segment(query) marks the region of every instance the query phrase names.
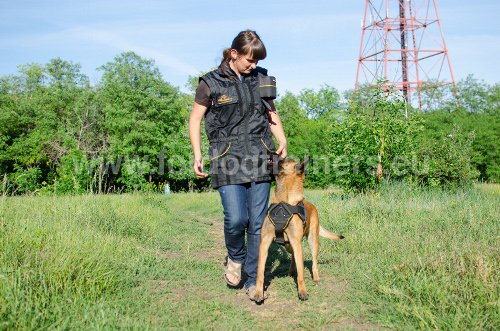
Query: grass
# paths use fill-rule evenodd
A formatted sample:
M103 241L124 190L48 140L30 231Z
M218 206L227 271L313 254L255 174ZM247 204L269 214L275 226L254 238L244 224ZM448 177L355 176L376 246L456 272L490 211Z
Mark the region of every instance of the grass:
M0 197L0 330L30 329L179 329L194 330L217 329L343 329L471 329L500 330L499 301L499 255L500 186L482 184L468 190L452 192L417 190L400 185L388 185L378 193L345 198L333 190L308 190L305 196L319 208L321 225L346 236L341 242L320 241L320 285L316 287L308 276L306 283L311 298L306 302L298 301L294 280L287 276L288 256L280 247L273 245L268 263L271 297L261 306L251 303L242 291L227 289L222 279L222 263L224 256L222 211L217 193L156 195L146 194L24 197ZM310 255L306 247L306 267L310 268Z

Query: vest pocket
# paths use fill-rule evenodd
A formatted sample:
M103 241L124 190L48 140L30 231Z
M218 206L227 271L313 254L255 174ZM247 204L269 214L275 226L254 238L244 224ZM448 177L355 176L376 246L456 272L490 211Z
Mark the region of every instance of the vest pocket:
M225 148L221 148L219 149L215 146L212 148L211 149L210 157L209 161L213 161L223 157L228 154L231 148L231 142L229 142Z
M275 154L276 152L276 150L274 142L271 137L262 137L264 138L260 138L260 140L263 146L269 155L270 154Z
M265 136L261 138L260 139L260 140L264 150L264 153L268 155L267 156L265 168L265 173L271 175L277 175L278 173L279 156L276 153L276 148L273 140L271 136Z
M221 107L227 105L238 103L239 99L235 88L229 88L224 92L217 96L215 100L214 99L214 103L216 107Z
M226 164L228 157L232 148L232 142L218 142L210 146L209 150L210 172L211 177L212 181L212 185L219 186L221 182L227 181L227 178L224 165Z
M231 87L224 88L221 92L216 94L213 99L214 105L214 110L216 113L216 122L219 127L223 127L233 122L238 121L240 115L238 109L239 103L239 99L237 91L235 86L229 86Z

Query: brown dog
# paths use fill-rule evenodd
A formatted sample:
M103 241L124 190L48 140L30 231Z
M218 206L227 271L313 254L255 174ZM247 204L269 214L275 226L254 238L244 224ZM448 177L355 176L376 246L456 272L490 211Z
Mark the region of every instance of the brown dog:
M303 187L307 160L301 163L288 159L279 162L279 172L276 178L276 186L272 201L274 203L285 202L291 205L296 205L303 200L307 216L305 226L299 216L294 214L288 224L284 232L285 245L288 251L292 254L290 266L289 274L297 276L298 295L301 300L307 300L308 296L305 285L304 276L304 265L303 252L301 242L303 237L307 236L311 251L312 257L312 269L313 279L317 286L319 282L318 267L318 258L319 236L334 240L342 239L343 237L322 228L319 224L318 212L314 205L304 200ZM259 252L256 286L255 302L259 303L264 300L264 273L269 247L275 238L275 227L268 215L264 221L261 232L261 240Z

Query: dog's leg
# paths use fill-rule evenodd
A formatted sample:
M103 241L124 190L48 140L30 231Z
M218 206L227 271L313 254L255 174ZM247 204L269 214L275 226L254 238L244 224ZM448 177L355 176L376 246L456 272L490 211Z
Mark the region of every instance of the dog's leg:
M294 254L292 251L291 256L290 264L288 274L292 277L296 277L297 275L297 269L296 267Z
M256 285L255 302L259 303L264 300L264 282L265 266L268 254L268 250L274 238L274 227L265 220L261 232L261 241L259 249L258 263Z
M310 216L311 217L309 234L308 235L308 240L311 252L312 258L312 270L313 280L317 286L320 280L319 276L318 267L318 262L319 240L319 221L317 212L312 212Z
M286 250L291 254L290 261L289 271L288 272L289 276L294 277L296 277L297 273L296 269L295 260L292 247L291 246L289 243L286 243L285 246Z
M299 221L300 229L298 226L294 228L291 224L289 227L292 233L288 237L293 250L293 255L296 267L297 273L297 279L298 293L299 299L304 300L308 299L307 289L306 291L304 276L304 260L302 246L301 244L303 231L302 228L302 223L303 222Z

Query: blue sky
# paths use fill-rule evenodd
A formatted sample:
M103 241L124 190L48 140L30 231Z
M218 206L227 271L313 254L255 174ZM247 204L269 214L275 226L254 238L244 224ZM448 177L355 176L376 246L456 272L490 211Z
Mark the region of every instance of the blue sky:
M16 74L18 64L34 63L47 63L51 58L59 57L82 65L82 70L94 84L100 78L96 68L110 61L121 52L131 50L146 58L154 59L165 80L183 89L189 75L196 75L218 65L223 50L240 30L253 29L259 33L268 50L268 57L258 64L268 69L270 74L277 77L280 92L287 90L295 93L305 88L317 89L326 83L342 91L354 87L361 33L361 23L365 2L361 0L308 0L198 1L190 0L176 1L82 0L78 1L44 0L35 1L19 0L0 0L0 75ZM500 28L497 19L500 8L500 0L438 0L438 7L456 79L461 79L471 74L490 83L499 82Z

